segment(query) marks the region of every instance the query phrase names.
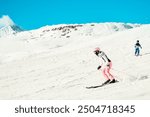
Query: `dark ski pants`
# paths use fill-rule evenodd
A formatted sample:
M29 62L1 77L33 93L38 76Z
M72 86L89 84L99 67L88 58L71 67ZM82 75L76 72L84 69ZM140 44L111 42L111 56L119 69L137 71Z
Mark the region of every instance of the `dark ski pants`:
M139 56L140 52L140 50L141 49L137 48L135 50L135 56Z

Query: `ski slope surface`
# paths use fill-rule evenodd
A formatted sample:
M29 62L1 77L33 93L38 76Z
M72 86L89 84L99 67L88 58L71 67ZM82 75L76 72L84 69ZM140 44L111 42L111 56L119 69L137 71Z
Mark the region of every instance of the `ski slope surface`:
M143 25L135 24L113 23L91 23L89 24L74 24L66 25L66 24L50 26L45 26L35 30L23 31L18 33L1 36L0 41L0 99L31 99L66 100L75 99L83 100L120 99L150 99L150 25L148 24ZM119 82L117 83L94 89L85 89L86 86L101 85L105 80L105 79L100 71L96 70L100 63L99 59L93 52L96 47L100 47L101 50L105 52L112 61L113 66L111 72ZM134 45L138 39L142 47L141 53L138 57L134 55Z

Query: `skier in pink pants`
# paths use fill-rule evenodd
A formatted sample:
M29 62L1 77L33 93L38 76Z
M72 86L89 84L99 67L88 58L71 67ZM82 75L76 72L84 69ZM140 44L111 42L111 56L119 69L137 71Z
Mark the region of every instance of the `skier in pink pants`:
M103 74L106 79L106 83L105 81L104 84L111 83L115 83L116 81L112 74L111 75L110 70L112 66L112 62L111 61L103 51L100 51L100 48L96 48L94 52L97 56L101 58L101 65L99 65L97 69L100 70L101 69Z

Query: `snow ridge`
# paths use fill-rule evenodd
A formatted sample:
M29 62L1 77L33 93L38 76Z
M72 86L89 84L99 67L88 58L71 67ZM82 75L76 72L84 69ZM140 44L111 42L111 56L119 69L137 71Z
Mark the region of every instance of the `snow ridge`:
M20 36L24 36L28 37L28 41L30 39L42 39L47 38L56 39L60 38L64 39L68 38L67 39L74 37L78 35L79 36L108 36L109 34L113 34L114 32L118 32L131 29L142 26L139 24L120 23L89 23L87 24L64 24L49 26L45 26L35 30L26 31L21 33L22 34L17 34Z

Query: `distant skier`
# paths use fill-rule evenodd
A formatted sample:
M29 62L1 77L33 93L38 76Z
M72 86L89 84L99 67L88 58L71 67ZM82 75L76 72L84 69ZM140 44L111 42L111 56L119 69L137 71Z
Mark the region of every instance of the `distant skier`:
M97 69L100 70L101 69L104 76L107 80L108 81L104 82L104 84L111 83L115 83L116 81L112 74L111 75L110 70L112 66L112 62L111 61L103 51L100 51L100 48L96 48L94 52L99 58L100 56L101 61L101 65L99 65Z
M140 54L140 49L142 49L142 47L139 42L139 41L138 39L135 45L135 56L139 56Z

